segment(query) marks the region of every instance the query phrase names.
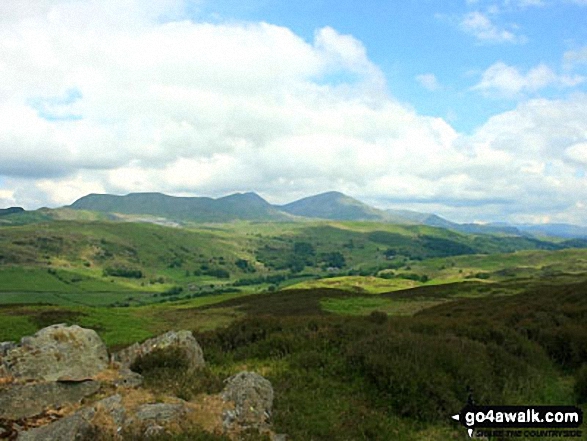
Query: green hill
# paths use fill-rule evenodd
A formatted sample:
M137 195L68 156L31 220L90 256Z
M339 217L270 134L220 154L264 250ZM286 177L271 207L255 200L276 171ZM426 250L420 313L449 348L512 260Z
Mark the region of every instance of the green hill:
M307 197L279 207L281 210L294 215L313 218L336 220L359 220L382 221L394 221L401 224L412 223L399 216L391 216L382 211L369 206L357 200L339 192L332 191L313 196Z
M136 214L158 216L173 220L203 222L227 222L238 219L243 220L267 221L272 220L284 220L289 219L287 215L278 211L270 204L255 193L235 194L216 199L205 197L180 197L170 196L159 193L136 193L123 196L104 194L91 194L78 199L69 207L73 209L95 211L107 213Z

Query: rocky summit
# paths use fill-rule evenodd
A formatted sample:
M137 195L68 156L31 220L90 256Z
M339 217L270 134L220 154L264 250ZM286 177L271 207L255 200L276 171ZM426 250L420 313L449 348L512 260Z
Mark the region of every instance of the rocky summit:
M196 375L205 365L202 349L190 331L171 331L141 343L136 343L114 354L108 354L105 345L95 331L77 326L54 325L40 330L33 336L23 338L20 343L6 342L0 343L0 438L26 441L125 440L129 433L132 439L146 439L161 434L171 434L194 427L235 440L240 440L242 434L251 430L266 434L271 440L284 440L285 436L272 433L270 421L273 399L273 389L269 381L254 372L239 372L225 381L226 385L223 391L216 395L202 394L190 402L171 395L154 394L142 386L142 375L131 370L135 361L157 349L178 348L185 353L188 370Z

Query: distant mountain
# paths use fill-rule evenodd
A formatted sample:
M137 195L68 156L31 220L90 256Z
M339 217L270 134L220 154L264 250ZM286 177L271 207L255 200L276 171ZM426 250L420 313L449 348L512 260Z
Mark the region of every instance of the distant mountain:
M0 209L0 216L4 216L12 214L21 213L25 211L22 207L9 207L11 208Z
M180 197L170 196L159 193L134 193L124 196L119 196L104 194L90 194L75 201L69 208L110 213L150 215L176 220L204 222L222 222L240 219L247 220L267 221L272 220L284 220L289 217L281 212L255 193L239 193L216 199L205 197Z
M499 234L521 236L525 234L515 227L507 224L490 224L468 223L461 224L450 221L434 214L417 212L408 210L398 210L388 209L386 212L422 225L447 229L470 234Z
M459 224L449 221L437 215L428 213L424 213L408 210L403 210L389 209L385 210L388 215L403 219L417 224L421 224L435 227L446 228L456 228Z
M47 213L37 210L47 218L63 219L92 218L97 213L106 213L108 218L116 219L127 215L134 216L139 215L155 217L157 222L171 221L176 222L188 221L201 222L226 222L236 220L269 221L284 221L305 218L346 221L369 221L411 225L423 225L451 230L463 233L531 237L549 236L567 239L587 239L587 227L566 224L514 225L503 223L491 223L487 224L471 223L459 224L430 213L394 209L382 210L370 206L358 200L339 192L333 191L307 197L281 206L271 204L255 193L237 193L215 199L207 197L178 197L157 193L136 193L120 196L105 194L90 194L79 199L70 206ZM22 217L21 221L32 221L36 212L25 212L22 208L15 207L0 210L0 216L13 215L5 218L4 223L14 216ZM65 209L86 210L77 217Z
M353 198L336 191L332 191L308 197L277 207L282 210L293 215L314 218L333 220L359 220L382 221L390 221L390 217L384 211L376 209ZM400 223L406 223L405 219Z
M587 238L587 227L580 226L562 223L554 223L550 224L529 224L515 225L518 229L531 234L539 236L551 236L565 238Z

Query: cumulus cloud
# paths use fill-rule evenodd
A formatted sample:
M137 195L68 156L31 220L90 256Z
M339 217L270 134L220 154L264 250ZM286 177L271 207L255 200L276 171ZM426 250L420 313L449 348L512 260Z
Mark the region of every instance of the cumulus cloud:
M465 32L475 37L479 42L490 43L514 43L518 44L526 42L526 38L521 35L517 35L512 31L500 27L493 22L489 16L478 11L474 11L464 15L459 24L461 29Z
M534 100L493 118L469 137L458 133L443 119L423 116L389 96L383 75L359 40L328 27L318 30L310 42L286 28L265 23L200 23L181 18L181 2L113 1L107 9L104 1L47 2L34 13L15 13L0 26L0 66L3 82L0 92L0 184L0 205L61 206L91 192L161 191L169 194L218 196L236 191L256 191L274 203L288 202L296 198L335 189L384 207L399 201L412 204L411 208L436 212L463 221L471 220L472 209L482 219L516 218L530 212L552 216L553 210L570 221L585 213L577 204L587 202L586 186L577 169L584 166L583 143L587 142L587 99L582 94L565 101ZM561 79L546 68L530 75L502 65L506 80L498 72L479 84L496 84L510 92L534 90L542 84L560 84ZM424 84L438 85L430 73L417 79Z
M524 92L535 92L541 89L549 86L562 87L570 87L575 86L584 82L585 78L579 75L558 75L546 65L541 64L529 70L525 73L521 73L516 67L510 66L502 62L497 62L488 68L482 75L481 81L472 89L490 93L496 93L501 96L508 97L514 97L518 94Z

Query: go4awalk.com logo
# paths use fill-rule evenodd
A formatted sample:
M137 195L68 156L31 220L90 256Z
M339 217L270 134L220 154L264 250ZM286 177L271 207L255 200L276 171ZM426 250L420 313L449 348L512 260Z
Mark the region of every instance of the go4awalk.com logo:
M469 436L514 438L518 437L557 438L574 438L582 436L582 431L578 429L583 423L583 413L580 408L573 406L480 406L468 404L457 414L451 417L459 422L467 429Z

